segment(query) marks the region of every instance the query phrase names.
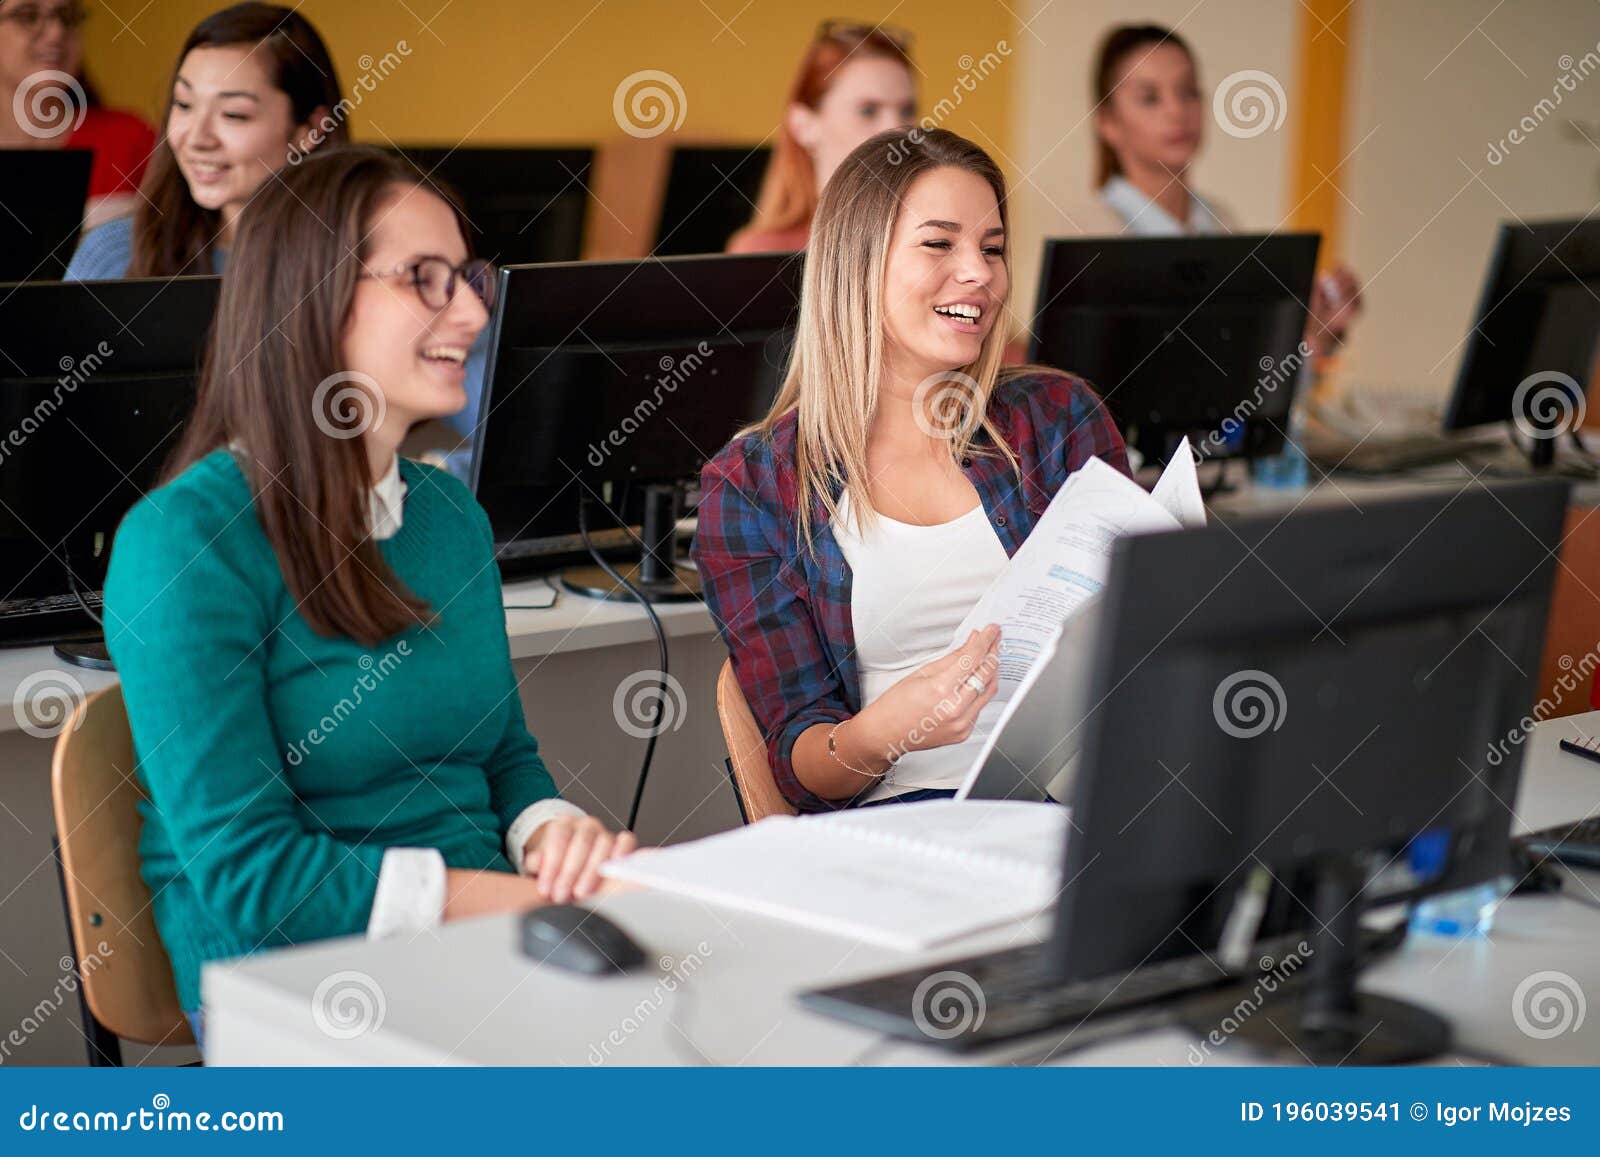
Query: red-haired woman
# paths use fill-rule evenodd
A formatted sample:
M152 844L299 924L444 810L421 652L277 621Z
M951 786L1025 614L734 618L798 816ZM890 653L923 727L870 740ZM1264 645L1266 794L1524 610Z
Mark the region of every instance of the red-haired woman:
M890 27L827 22L820 26L794 80L752 221L729 240L729 253L799 250L805 247L820 192L839 163L861 143L883 130L910 127L916 115L916 97L909 52L910 34Z

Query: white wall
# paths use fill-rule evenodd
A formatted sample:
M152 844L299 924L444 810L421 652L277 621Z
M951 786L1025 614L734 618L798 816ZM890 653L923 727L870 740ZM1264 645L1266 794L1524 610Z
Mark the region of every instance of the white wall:
M1090 115L1093 57L1102 36L1113 24L1155 22L1173 28L1190 43L1200 61L1202 86L1213 86L1237 70L1263 69L1279 80L1289 101L1296 99L1298 5L1290 0L1163 0L1137 4L1106 0L1032 0L1015 6L1023 26L1015 35L1018 58L1013 105L1018 115L1017 150L1006 166L1013 179L1015 311L1022 322L1030 317L1036 286L1041 239L1073 234L1076 209L1091 198L1096 136ZM1292 109L1280 128L1249 139L1230 137L1208 119L1205 149L1195 168L1195 187L1225 205L1244 227L1266 230L1278 225L1288 211L1287 188Z
M1594 67L1600 39L1600 5L1591 0L1514 0L1499 7L1491 0L1359 0L1351 46L1353 53L1346 149L1362 143L1348 162L1344 218L1347 260L1366 281L1367 314L1352 341L1343 377L1357 389L1390 390L1424 387L1440 394L1453 376L1497 223L1503 219L1578 216L1600 208L1600 67L1568 93L1556 86L1565 70ZM1488 160L1489 145L1506 137L1555 88L1563 101L1496 165ZM1576 116L1596 142L1588 145L1565 123Z

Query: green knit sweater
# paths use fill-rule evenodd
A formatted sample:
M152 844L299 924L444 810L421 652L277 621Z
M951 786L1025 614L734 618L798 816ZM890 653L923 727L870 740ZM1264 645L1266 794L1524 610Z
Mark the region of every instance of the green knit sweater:
M390 846L438 848L449 867L513 871L503 849L504 832L525 806L558 794L525 724L510 658L488 520L467 489L446 472L403 460L400 474L408 488L401 530L378 545L395 574L438 615L431 629L412 628L370 649L349 639L319 637L298 612L254 509L247 482L230 452L219 449L134 506L118 530L105 589L105 632L122 681L143 787L142 873L154 896L153 914L173 964L183 1008L199 1008L201 963L272 947L364 931L370 914L383 853Z

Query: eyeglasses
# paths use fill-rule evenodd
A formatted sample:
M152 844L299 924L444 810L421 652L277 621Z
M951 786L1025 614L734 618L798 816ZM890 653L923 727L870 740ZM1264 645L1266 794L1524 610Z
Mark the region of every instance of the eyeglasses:
M832 19L822 21L817 28L815 39L819 41L831 39L854 45L872 35L878 35L888 40L904 52L909 53L914 37L910 30L888 24L869 24L852 21Z
M444 257L425 257L404 264L386 273L362 273L361 279L405 278L410 282L425 305L435 310L443 310L453 302L459 284L464 283L488 309L493 307L497 283L497 269L491 262L481 259L471 259L459 266L453 265Z
M49 8L36 4L24 4L10 9L0 9L0 20L12 23L31 36L40 32L46 23L52 20L59 22L65 31L72 32L84 24L89 14L84 5L72 4Z

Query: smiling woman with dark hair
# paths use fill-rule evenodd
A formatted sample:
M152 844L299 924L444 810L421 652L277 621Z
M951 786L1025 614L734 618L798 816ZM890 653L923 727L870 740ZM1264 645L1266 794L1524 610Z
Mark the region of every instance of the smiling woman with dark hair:
M326 46L311 23L297 12L281 6L252 2L233 5L202 20L187 37L174 68L162 138L151 158L135 216L109 223L85 235L66 272L68 281L222 272L240 213L266 181L288 164L290 156L309 152L321 145L348 142L348 128L341 120L325 131L320 125L341 100L337 74Z
M465 486L444 472L398 458L397 447L411 425L463 407L466 352L485 325L494 271L470 258L459 213L401 162L373 150L348 148L319 155L288 171L241 216L233 263L224 279L197 408L164 484L135 506L118 529L105 590L105 634L119 672L146 791L140 858L185 1009L198 1009L200 965L269 947L365 931L372 935L425 928L443 920L589 895L598 885L599 864L633 845L561 799L526 726L511 660L488 519Z

